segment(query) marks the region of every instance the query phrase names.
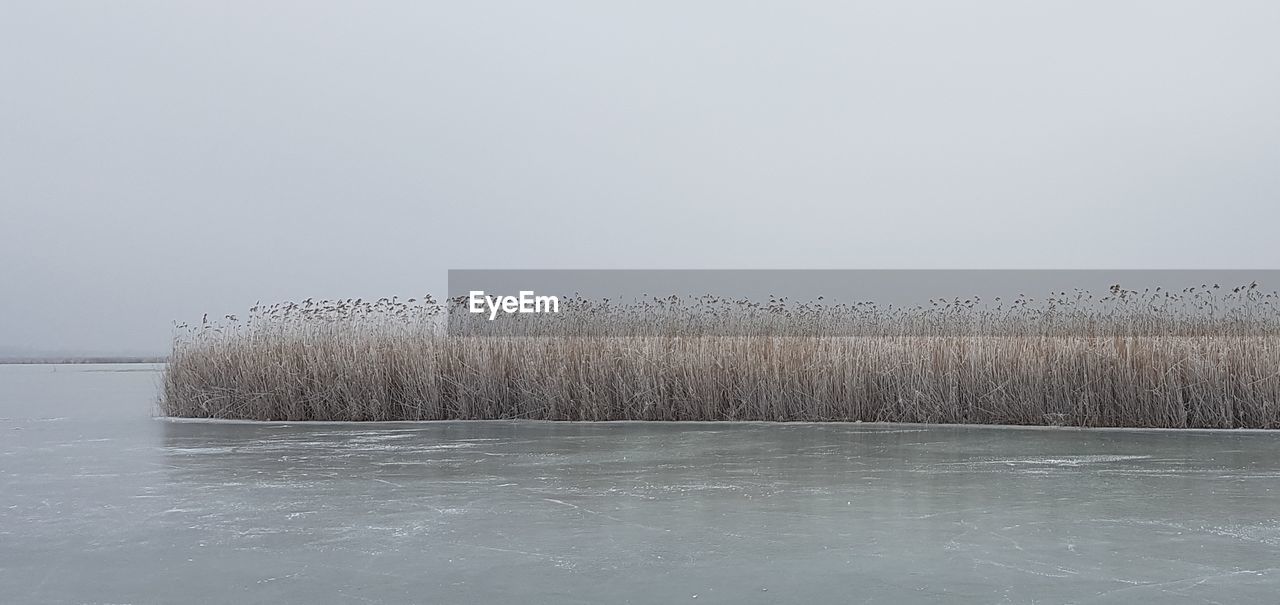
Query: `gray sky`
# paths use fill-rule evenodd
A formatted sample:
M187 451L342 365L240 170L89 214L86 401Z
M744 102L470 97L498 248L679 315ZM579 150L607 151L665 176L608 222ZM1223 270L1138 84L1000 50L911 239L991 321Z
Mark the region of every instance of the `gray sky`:
M160 352L167 348L171 320L242 311L257 300L443 293L447 268L1064 268L1280 268L1280 36L1280 2L1146 2L269 2L4 2L0 18L0 348Z

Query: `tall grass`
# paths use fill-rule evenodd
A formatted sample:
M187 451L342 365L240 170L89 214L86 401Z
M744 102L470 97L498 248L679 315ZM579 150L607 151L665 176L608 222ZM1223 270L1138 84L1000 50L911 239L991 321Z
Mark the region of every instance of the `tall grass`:
M530 322L494 321L461 312L461 300L305 301L252 309L247 318L180 327L164 380L162 407L169 416L271 420L420 420L453 419L868 421L1145 427L1280 428L1280 301L1252 286L1230 289L1207 286L1175 293L1114 288L1100 299L1086 292L1057 293L1045 299L933 301L925 307L893 308L866 303L838 304L667 297L628 304L570 298L561 314Z

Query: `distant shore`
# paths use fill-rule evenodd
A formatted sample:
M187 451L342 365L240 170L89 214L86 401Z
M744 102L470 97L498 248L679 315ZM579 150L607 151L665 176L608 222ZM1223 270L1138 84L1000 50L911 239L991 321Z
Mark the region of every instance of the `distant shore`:
M164 363L168 361L168 356L74 356L70 357L33 357L11 358L0 358L0 365L28 365L51 364L124 364L147 363Z

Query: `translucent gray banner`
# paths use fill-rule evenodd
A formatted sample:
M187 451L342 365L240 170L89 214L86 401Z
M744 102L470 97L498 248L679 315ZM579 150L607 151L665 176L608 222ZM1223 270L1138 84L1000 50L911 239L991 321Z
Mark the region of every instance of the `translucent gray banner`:
M447 329L454 336L690 337L695 336L762 336L795 337L992 335L997 336L1266 336L1280 334L1280 270L450 270Z

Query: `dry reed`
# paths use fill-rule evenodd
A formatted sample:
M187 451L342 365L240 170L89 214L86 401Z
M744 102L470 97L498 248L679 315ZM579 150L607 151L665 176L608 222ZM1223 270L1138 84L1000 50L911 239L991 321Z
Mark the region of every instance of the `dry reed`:
M251 309L247 318L180 328L164 378L162 408L169 416L269 420L428 420L451 419L870 421L1139 427L1280 428L1280 312L1277 293L1262 293L1252 285L1232 289L1206 285L1176 293L1115 287L1101 299L1082 291L1056 293L1045 299L933 301L926 307L896 308L869 304L832 304L669 297L628 304L569 299L564 313L531 323L493 322L460 312L461 300L304 301Z

